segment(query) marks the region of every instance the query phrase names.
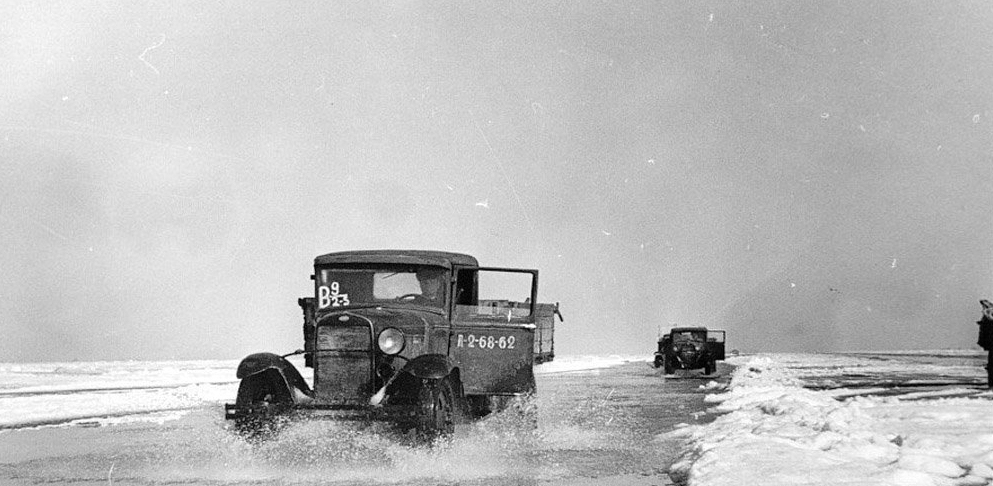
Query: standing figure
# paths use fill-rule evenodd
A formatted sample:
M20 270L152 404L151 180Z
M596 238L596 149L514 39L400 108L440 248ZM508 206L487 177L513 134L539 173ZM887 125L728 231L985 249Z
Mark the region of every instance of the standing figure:
M980 300L983 310L983 315L980 321L976 321L979 326L979 332L978 345L988 352L988 362L986 366L988 378L988 386L993 390L993 303L986 300Z

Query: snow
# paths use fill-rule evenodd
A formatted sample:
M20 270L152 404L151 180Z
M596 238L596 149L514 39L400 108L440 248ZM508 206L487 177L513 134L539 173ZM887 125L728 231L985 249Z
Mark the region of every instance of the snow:
M234 374L238 361L176 361L154 362L128 361L124 362L20 363L0 363L0 411L0 429L45 425L84 423L113 423L129 420L144 420L159 421L169 417L175 418L184 412L208 403L229 400L236 395L237 383Z
M980 353L943 351L853 355L770 354L730 358L728 362L736 366L727 389L706 397L721 415L709 424L684 426L663 436L686 438L691 445L670 471L673 477L694 486L757 484L773 485L987 485L993 477L993 394L984 387ZM871 387L875 382L900 384L888 387ZM932 389L925 391L906 391L918 387Z
M585 355L573 355L571 356L557 356L554 361L541 364L535 367L535 374L540 375L544 373L554 373L589 370L610 367L631 362L645 362L644 356L633 356L611 355L607 356Z
M727 385L712 380L700 387L717 418L708 424L685 424L659 437L660 444L672 438L686 439L688 447L669 472L677 480L695 486L764 484L769 485L987 485L993 483L993 394L982 386L984 354L971 351L924 351L918 352L843 354L770 354L730 357L727 362L736 366ZM0 363L0 428L93 426L135 421L161 422L175 419L192 410L207 408L222 412L221 403L233 401L238 384L234 374L238 361L170 361L160 362ZM555 361L536 366L536 375L602 368L632 362L651 362L643 356L557 356ZM289 359L304 371L298 355Z
M238 384L235 374L238 360L203 361L28 363L0 363L0 422L0 430L33 426L109 424L135 420L156 421L180 417L184 413L199 407L213 406L221 410L219 403L234 401ZM536 366L535 374L556 373L602 368L632 361L645 361L642 356L560 356L554 361ZM309 382L311 377L299 355L288 358Z

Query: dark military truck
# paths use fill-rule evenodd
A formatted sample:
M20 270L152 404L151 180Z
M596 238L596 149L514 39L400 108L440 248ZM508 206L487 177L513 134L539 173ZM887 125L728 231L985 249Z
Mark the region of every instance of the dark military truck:
M675 327L658 340L658 349L655 353L654 364L656 368L663 367L665 374L669 375L674 373L676 369L690 370L704 368L704 375L710 375L717 371L716 361L725 359L725 341L726 333L722 330L712 330L705 327Z
M537 304L538 270L483 267L470 255L435 251L371 250L329 253L314 260L314 295L297 300L304 314L304 349L282 356L266 352L249 355L238 365L237 376L241 380L235 403L226 405L226 418L235 421L236 429L251 436L266 430L281 416L300 413L335 418L383 419L430 437L451 432L457 422L505 408L512 399L535 392L534 363L553 359L553 315L558 314L558 304ZM313 369L313 389L286 357L303 353L305 366Z

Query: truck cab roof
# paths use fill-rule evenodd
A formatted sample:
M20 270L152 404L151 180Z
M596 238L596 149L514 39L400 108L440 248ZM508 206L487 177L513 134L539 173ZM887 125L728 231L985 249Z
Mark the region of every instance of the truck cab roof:
M358 250L337 252L321 255L315 258L315 266L361 263L383 263L438 266L448 268L456 265L466 267L478 267L478 261L472 256L460 253L426 250Z
M671 329L671 332L677 332L698 331L708 331L708 328L700 326L696 326L698 327L675 327Z

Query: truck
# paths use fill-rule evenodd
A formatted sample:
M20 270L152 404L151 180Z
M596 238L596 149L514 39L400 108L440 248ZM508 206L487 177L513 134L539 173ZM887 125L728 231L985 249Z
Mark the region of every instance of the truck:
M538 303L538 269L481 267L475 257L466 254L431 250L357 250L324 254L313 259L313 295L297 299L303 315L303 348L285 355L263 352L249 355L240 362L235 375L240 381L235 402L225 404L225 416L243 436L258 438L272 434L283 416L308 416L338 419L385 420L427 439L453 433L455 425L504 409L514 400L536 393L534 364L554 360L554 316L561 317L558 304ZM312 368L312 386L287 358L302 353L305 368Z
M726 332L722 330L714 330L703 327L675 327L658 339L658 347L654 355L654 364L656 368L663 367L665 375L673 375L676 369L692 370L702 368L705 375L710 375L716 372L717 367L716 362L725 359L725 346Z

